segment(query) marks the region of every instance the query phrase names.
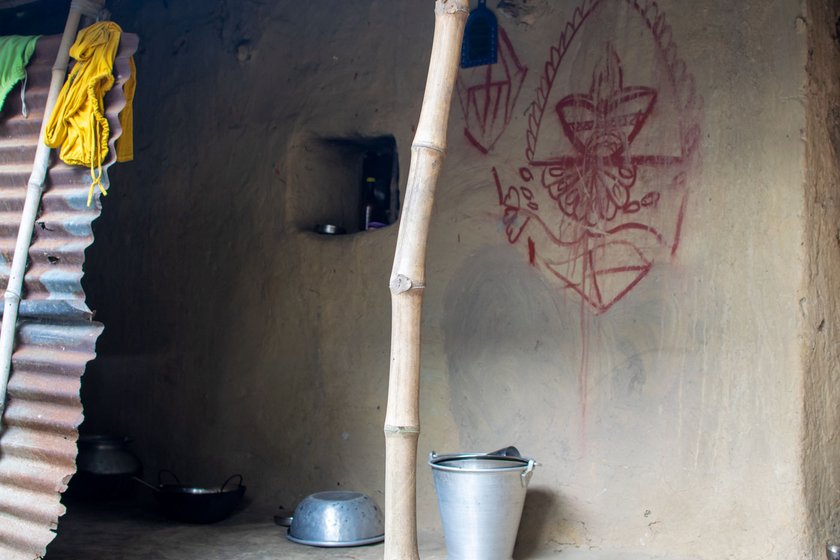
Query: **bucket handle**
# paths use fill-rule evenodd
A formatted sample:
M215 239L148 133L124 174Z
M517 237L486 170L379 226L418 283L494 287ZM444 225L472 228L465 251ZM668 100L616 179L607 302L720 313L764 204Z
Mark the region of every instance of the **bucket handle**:
M531 479L533 475L534 467L541 465L533 459L528 459L528 463L524 471L520 475L520 481L523 488L527 488ZM434 459L438 457L437 453L434 451L429 452L429 462L431 463Z
M520 480L523 488L527 488L529 484L531 478L533 474L533 470L537 464L533 459L529 459L528 464L526 468L520 475Z

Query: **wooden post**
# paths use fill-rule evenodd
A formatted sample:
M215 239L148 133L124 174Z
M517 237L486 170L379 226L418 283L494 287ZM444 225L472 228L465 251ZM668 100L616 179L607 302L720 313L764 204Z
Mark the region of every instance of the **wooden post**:
M434 37L426 87L416 134L411 149L411 158L404 206L401 217L394 262L389 285L392 298L392 323L389 389L384 431L386 444L385 524L384 560L418 560L416 517L416 472L417 444L420 432L419 411L420 337L422 299L425 286L425 254L435 189L445 155L447 126L452 95L457 75L465 23L469 10L469 0L436 0Z

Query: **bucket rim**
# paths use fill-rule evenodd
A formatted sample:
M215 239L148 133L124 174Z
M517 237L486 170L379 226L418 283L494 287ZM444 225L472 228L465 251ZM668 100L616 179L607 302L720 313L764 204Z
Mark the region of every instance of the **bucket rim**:
M515 456L489 455L486 453L472 453L446 454L438 455L434 452L429 454L428 464L435 470L450 472L485 473L512 472L535 467L538 463L531 458ZM490 468L460 467L441 464L450 461L464 460L467 459L490 460L514 463L516 465L508 466L501 466Z

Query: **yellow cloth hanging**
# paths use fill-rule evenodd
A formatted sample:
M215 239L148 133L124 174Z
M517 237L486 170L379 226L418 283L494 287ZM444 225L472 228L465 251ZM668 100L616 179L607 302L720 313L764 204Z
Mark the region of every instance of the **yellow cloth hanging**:
M122 134L117 140L115 144L118 162L133 161L133 103L136 87L136 69L133 56L129 59L130 75L123 87L123 91L126 102L125 106L119 115L119 119L122 130Z
M90 207L95 189L99 188L103 196L108 194L102 183L102 164L108 152L109 125L104 113L104 96L114 85L113 64L122 31L116 23L107 21L93 24L80 32L69 52L76 62L59 94L55 107L48 120L44 141L50 148L60 148L59 157L65 162L72 165L84 165L89 167L92 181L87 202ZM121 116L121 124L125 118L129 122L122 125L128 141L116 152L124 158L132 159L131 135L131 111L129 95L133 98L134 88L134 66L132 60L131 67L132 73L125 85L127 104Z

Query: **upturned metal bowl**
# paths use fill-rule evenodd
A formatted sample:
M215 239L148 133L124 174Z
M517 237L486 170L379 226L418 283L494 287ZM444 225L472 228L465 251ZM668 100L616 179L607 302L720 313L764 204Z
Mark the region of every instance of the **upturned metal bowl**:
M382 512L372 498L362 493L346 491L328 491L312 494L299 503L292 518L288 518L280 524L289 526L287 534L288 539L299 544L322 547L344 547L361 546L384 541L384 521Z

